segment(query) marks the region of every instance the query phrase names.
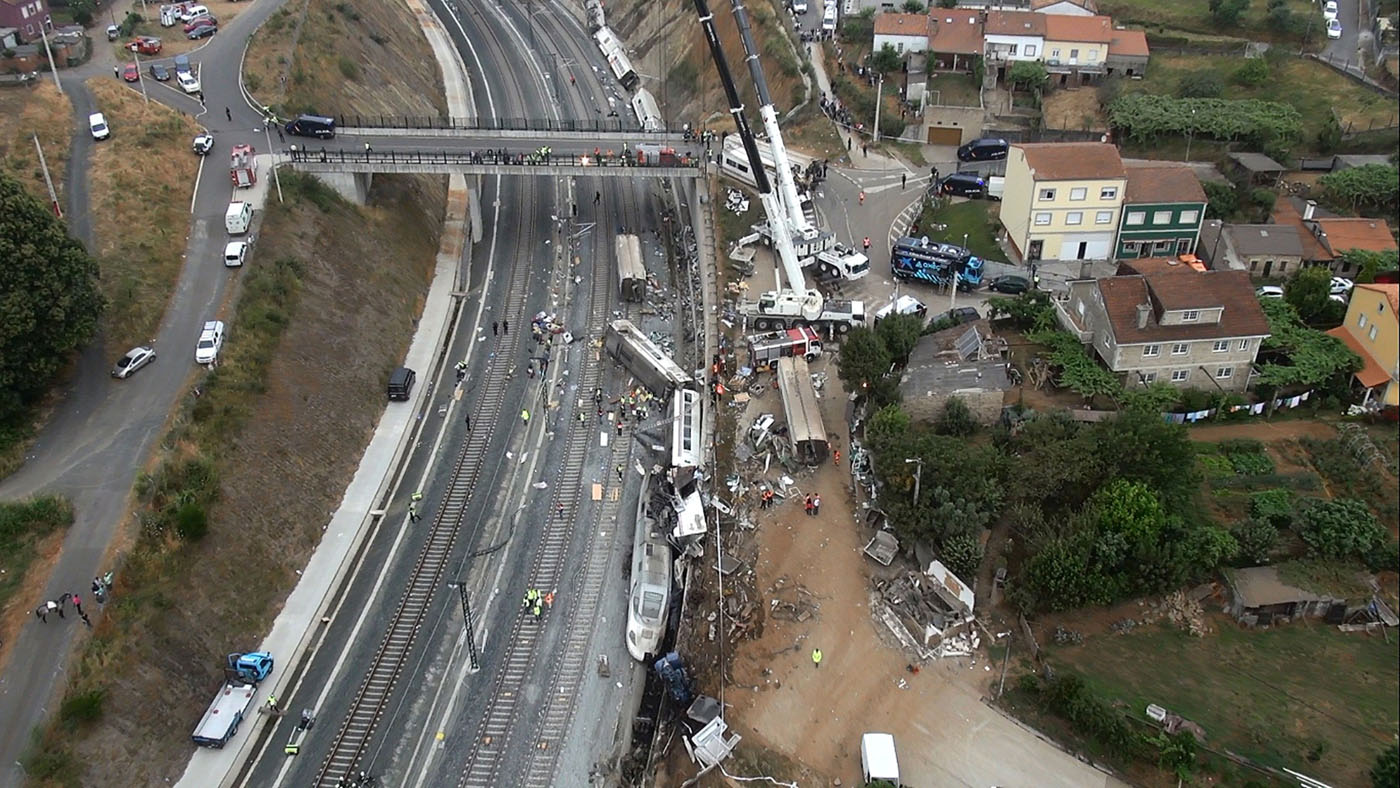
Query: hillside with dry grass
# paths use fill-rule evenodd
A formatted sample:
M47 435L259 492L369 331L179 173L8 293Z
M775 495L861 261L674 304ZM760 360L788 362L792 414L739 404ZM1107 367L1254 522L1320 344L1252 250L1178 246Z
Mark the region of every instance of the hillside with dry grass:
M218 683L224 653L253 647L266 633L336 507L383 410L383 381L407 350L434 265L445 202L445 178L377 176L367 206L351 206L318 181L287 171L281 176L286 203L269 202L250 262L241 270L222 363L179 403L171 431L136 486L137 507L123 535L126 558L119 568L114 596L72 666L63 701L25 760L33 785L158 785L178 780L192 749L188 737ZM268 89L267 69L256 94L267 103L300 109L332 107L350 113L435 114L444 102L431 52L406 6L394 0L291 0L282 22L255 36L247 57L262 66L295 63L286 93ZM303 9L312 18L331 21L297 40L294 22ZM342 54L364 64L352 74L340 66Z
M43 177L33 135L37 134L61 205L64 198L62 179L68 157L73 124L71 105L66 95L59 92L50 79L46 79L31 87L0 87L0 166L26 186L36 197L48 204L50 198Z

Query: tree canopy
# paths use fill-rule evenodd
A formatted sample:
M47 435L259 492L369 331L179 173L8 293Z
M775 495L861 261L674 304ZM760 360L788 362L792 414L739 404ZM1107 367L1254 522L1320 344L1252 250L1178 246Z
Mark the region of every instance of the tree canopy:
M1260 383L1277 388L1290 385L1319 386L1331 382L1339 375L1350 374L1362 368L1362 359L1339 339L1304 325L1293 306L1286 299L1261 299L1261 306L1270 325L1270 336L1264 340L1259 357Z
M1165 136L1181 136L1192 134L1224 141L1242 140L1260 146L1273 141L1290 141L1297 138L1302 128L1302 117L1296 108L1284 103L1251 99L1235 100L1216 98L1178 98L1155 94L1134 93L1118 97L1107 107L1110 125L1135 143L1148 143Z
M11 423L48 388L70 353L92 337L105 302L97 288L98 267L80 243L67 235L65 226L11 176L0 172L0 424Z
M1313 322L1325 316L1329 310L1331 281L1332 277L1330 269L1323 266L1311 266L1302 269L1289 279L1285 286L1284 300L1294 307L1301 319L1306 322Z

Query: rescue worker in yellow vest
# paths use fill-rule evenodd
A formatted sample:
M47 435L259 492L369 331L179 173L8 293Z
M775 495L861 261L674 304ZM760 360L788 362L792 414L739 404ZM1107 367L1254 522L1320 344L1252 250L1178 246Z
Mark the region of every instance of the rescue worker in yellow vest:
M815 668L819 668L823 657L822 650L814 648L811 655L812 660Z

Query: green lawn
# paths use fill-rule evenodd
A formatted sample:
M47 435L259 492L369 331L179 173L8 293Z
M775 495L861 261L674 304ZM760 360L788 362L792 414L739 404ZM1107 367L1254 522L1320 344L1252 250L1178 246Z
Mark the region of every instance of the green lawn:
M1159 31L1169 35L1173 30L1214 36L1225 32L1244 39L1290 42L1296 46L1302 37L1294 33L1279 33L1271 29L1267 22L1267 4L1260 0L1251 3L1237 26L1227 31L1210 15L1208 0L1173 0L1169 3L1158 0L1101 0L1098 13L1113 17L1116 24L1167 28ZM1288 0L1287 6L1296 14L1305 20L1315 16L1311 39L1316 43L1326 33L1321 29L1322 20L1318 6L1306 0Z
M1125 710L1140 717L1147 705L1154 702L1202 725L1212 749L1227 749L1268 765L1292 768L1335 785L1369 785L1367 774L1377 754L1393 740L1400 718L1400 639L1343 632L1315 621L1297 622L1268 630L1246 631L1220 615L1208 619L1215 632L1199 639L1167 627L1140 628L1127 635L1107 634L1087 638L1082 645L1050 648L1052 660L1081 674L1096 691L1125 704Z
M934 105L962 107L981 107L980 86L973 73L940 72L931 73L927 86L928 102Z
M994 238L994 224L997 214L993 208L999 203L981 200L971 200L952 204L938 211L925 210L918 222L922 234L927 234L930 238L962 245L966 233L966 245L972 253L984 259L1003 261L1006 257ZM939 223L946 224L947 230L940 232L928 232L927 228Z
M1175 96L1181 76L1192 71L1209 70L1219 75L1224 85L1223 97L1230 99L1259 99L1291 104L1303 117L1303 137L1295 147L1311 147L1329 112L1335 107L1344 130L1349 123L1363 130L1371 123L1382 125L1395 123L1397 110L1394 102L1347 78L1319 62L1298 58L1289 58L1275 64L1269 80L1259 87L1252 88L1235 83L1230 76L1247 61L1241 57L1195 55L1186 56L1154 55L1144 80L1131 83L1129 89L1137 92Z

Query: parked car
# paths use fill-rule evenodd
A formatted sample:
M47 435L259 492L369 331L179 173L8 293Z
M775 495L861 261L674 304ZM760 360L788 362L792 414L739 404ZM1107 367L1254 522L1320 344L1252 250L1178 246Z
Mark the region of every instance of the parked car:
M107 139L110 135L110 130L103 114L99 112L90 114L88 118L91 135L96 140L100 140Z
M1327 21L1327 37L1330 39L1340 39L1342 35L1342 26L1339 20L1335 18Z
M158 63L152 63L149 70L153 78L158 81L164 82L171 80L171 73L165 65Z
M192 145L192 150L197 154L202 156L210 153L214 146L214 139L211 134L205 132L195 136Z
M952 320L955 324L960 325L979 320L981 316L975 308L971 307L958 307L951 310L940 313L930 321L930 325L936 325L943 322Z
M1341 277L1332 277L1330 285L1329 295L1346 295L1350 293L1354 286L1354 281Z
M1338 18L1338 4L1336 0L1327 0L1323 8L1323 15L1325 21L1330 21Z
M224 251L224 265L227 267L240 267L244 264L249 246L248 242L235 241L227 244Z
M141 346L132 349L120 359L116 363L111 373L112 377L119 379L125 379L151 362L156 358L156 353L151 346Z
M176 73L192 73L191 64L188 56L184 54L179 54L174 59L174 64Z
M997 292L1013 295L1023 293L1030 289L1031 283L1029 279L1019 275L1010 274L997 277L990 282L989 288Z
M195 40L216 34L218 29L216 24L206 24L198 27L191 32L187 33L187 38L191 40Z
M988 188L986 180L975 173L965 172L959 172L946 175L939 183L939 191L943 194L966 197L977 199L986 197Z
M198 364L211 364L216 361L224 340L225 327L223 322L215 320L205 322L197 344L195 359Z
M183 91L187 94L195 94L201 91L201 83L197 77L190 73L182 73L177 75L177 81Z
M140 78L140 74L138 66L132 62L124 66L122 73L122 77L126 82L131 83L138 82Z
M966 162L1003 160L1008 156L1009 144L1006 140L997 138L978 138L958 148L957 153L958 160Z
M159 53L162 48L162 43L160 39L152 36L142 36L129 42L125 47L130 51L145 55L154 55Z
M1268 298L1284 298L1284 288L1276 285L1265 285L1256 288L1256 296L1261 299Z
M209 25L217 25L218 19L207 14L196 18L187 23L183 28L186 34L193 32L201 27Z
M202 15L206 15L210 12L206 6L197 4L190 6L180 13L179 17L182 22L188 22Z

